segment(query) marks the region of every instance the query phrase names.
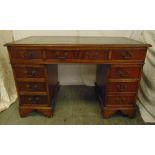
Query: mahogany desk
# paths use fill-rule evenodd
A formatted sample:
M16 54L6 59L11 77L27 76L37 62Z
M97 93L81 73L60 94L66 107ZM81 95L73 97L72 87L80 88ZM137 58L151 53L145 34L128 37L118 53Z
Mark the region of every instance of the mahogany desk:
M58 87L58 64L63 63L97 64L97 67L95 89L102 106L102 113L105 118L107 118L119 110L129 117L134 117L135 109L135 101L138 89L143 66L147 50L151 45L147 44L127 38L121 37L51 37L39 36L41 37L30 37L4 45L8 48L10 59L12 66L17 89L20 102L19 109L21 117L27 116L29 112L36 110L50 118L53 114L53 108L52 103Z

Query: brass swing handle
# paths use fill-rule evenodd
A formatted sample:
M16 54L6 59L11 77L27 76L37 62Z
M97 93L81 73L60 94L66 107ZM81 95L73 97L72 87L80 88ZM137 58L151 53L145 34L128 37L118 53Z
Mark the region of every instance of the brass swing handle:
M26 87L30 90L37 90L38 88L38 84L27 84Z
M22 57L25 59L32 59L33 57L33 52L31 51L27 51L23 53Z
M34 77L36 75L37 71L35 70L25 70L24 73L29 77Z
M128 51L122 53L122 58L127 59L131 59L132 57L132 53Z
M66 59L68 55L68 51L56 51L55 55L57 59ZM62 54L61 56L62 52L64 52L63 55Z
M126 91L128 87L126 86L128 85L124 85L120 84L118 85L116 85L116 89L120 92Z
M98 58L99 54L99 52L94 52L96 51L92 52L88 51L87 53L86 51L86 58L88 58L93 59L94 57L94 59L97 58Z
M124 71L120 69L119 70L118 68L117 73L119 76L119 77L123 77L124 78L128 77L128 73L124 73Z
M35 97L29 97L28 100L29 102L34 103L40 103L41 100L40 97L33 96Z
M126 98L122 97L120 98L115 99L115 101L118 105L119 104L121 103L121 104L126 102Z

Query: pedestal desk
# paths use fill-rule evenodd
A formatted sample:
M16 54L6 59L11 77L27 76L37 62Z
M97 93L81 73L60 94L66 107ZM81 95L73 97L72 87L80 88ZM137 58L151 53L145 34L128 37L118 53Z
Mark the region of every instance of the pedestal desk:
M95 64L97 65L95 89L99 100L101 102L101 106L103 117L107 118L119 110L120 111L129 117L133 117L135 112L135 101L138 89L143 66L147 50L151 45L123 37L81 37L61 36L57 37L55 36L51 37L45 36L38 36L34 37L30 37L9 43L5 44L8 49L17 89L19 100L19 111L21 117L27 116L27 114L34 110L38 111L48 117L53 116L53 100L58 88L59 83L58 80L58 64L63 63Z

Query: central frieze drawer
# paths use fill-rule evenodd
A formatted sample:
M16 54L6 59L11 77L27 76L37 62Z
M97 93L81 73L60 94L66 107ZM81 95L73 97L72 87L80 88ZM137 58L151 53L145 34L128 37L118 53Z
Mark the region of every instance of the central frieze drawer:
M46 59L91 59L104 60L108 59L108 51L106 50L47 50L46 53Z

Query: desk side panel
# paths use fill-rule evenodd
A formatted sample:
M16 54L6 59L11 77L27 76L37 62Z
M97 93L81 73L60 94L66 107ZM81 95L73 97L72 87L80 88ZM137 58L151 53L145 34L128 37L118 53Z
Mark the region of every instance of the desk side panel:
M105 101L106 89L108 81L109 71L110 65L106 65L99 64L97 65L96 76L96 84L95 82L96 89L96 93L98 94L96 94L98 97L102 105L103 104L104 104Z

